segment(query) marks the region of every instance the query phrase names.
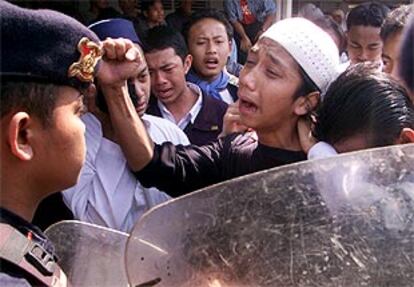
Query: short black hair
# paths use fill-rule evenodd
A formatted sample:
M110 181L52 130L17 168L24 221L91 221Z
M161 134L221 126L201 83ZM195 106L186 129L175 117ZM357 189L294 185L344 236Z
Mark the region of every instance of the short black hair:
M147 11L149 10L151 6L153 6L155 2L159 2L163 3L162 2L161 0L141 0L140 3L141 11Z
M386 5L380 3L374 2L366 2L354 8L350 11L346 21L348 31L353 26L371 26L380 28L383 22L390 10Z
M1 91L1 104L0 106L1 118L15 111L24 111L31 115L32 115L39 119L43 126L47 127L52 125L53 121L53 111L56 105L56 102L58 98L58 86L53 84L40 83L25 81L9 81L2 78Z
M144 38L144 43L143 47L144 53L149 53L156 50L163 50L169 48L173 48L176 54L184 61L189 53L187 48L186 43L181 33L174 29L170 27L164 25L160 25L153 28L148 31L147 37Z
M403 128L414 128L414 107L408 96L406 89L395 79L387 73L381 72L371 64L361 63L352 66L335 80L330 86L327 92L320 108L317 114L317 122L314 129L314 136L320 141L324 141L330 144L334 144L354 135L362 134L366 135L369 147L376 147L394 144L399 137Z
M231 41L233 37L233 28L223 12L216 9L206 9L200 10L194 13L191 18L189 22L185 25L183 32L188 45L189 30L190 32L191 27L200 21L206 19L206 18L210 18L222 23L225 27L229 42L230 41Z
M382 25L380 35L382 40L385 41L391 36L402 31L408 21L409 17L413 14L414 10L414 5L401 5L401 6L391 11L386 18Z
M403 80L408 88L414 93L414 52L413 54L414 48L414 16L412 16L410 22L407 26L401 48L399 72L400 76Z
M294 98L295 99L299 98L299 97L308 95L309 93L316 92L321 92L321 91L311 78L308 75L303 68L299 65L298 64L299 70L299 72L302 80L302 84L299 87L295 93Z

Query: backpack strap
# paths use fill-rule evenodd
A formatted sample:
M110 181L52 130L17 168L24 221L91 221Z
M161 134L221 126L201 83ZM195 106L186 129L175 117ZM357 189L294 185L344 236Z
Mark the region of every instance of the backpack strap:
M0 223L0 258L6 260L22 269L33 276L47 286L69 286L66 275L58 265L53 255L42 247L39 243L33 241L26 237L20 232L9 225L4 223Z

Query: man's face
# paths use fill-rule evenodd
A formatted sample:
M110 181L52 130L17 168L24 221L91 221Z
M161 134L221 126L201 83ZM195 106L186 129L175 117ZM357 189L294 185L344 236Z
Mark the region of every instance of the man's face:
M39 165L39 172L42 174L43 182L38 184L43 184L45 190L51 190L56 191L71 187L77 182L80 171L84 161L86 151L85 140L85 126L79 117L84 113L85 109L83 102L83 98L79 92L71 87L62 86L58 88L58 98L53 112L51 125L41 129L41 136L37 137L45 142L37 145L39 149L35 151L35 157L38 161Z
M295 60L290 56L284 48L275 42L267 38L261 38L249 52L246 63L240 74L238 95L240 100L239 107L242 123L247 126L254 129L259 133L276 131L280 128L285 128L291 123L295 125L297 116L295 116L294 109L295 101L294 97L296 92L302 83L302 79L299 71L299 67Z
M201 20L192 26L189 31L188 38L188 44L190 53L193 57L193 66L199 76L205 80L210 81L214 80L223 70L226 64L231 51L231 42L229 41L225 26L220 22L214 19L207 18L202 20Z
M134 10L136 7L136 1L134 0L119 0L118 3L121 10L126 14L132 10Z
M382 57L383 62L384 66L383 68L384 72L388 73L398 78L398 66L400 55L401 36L401 32L398 32L392 35L391 35L385 40L383 48Z
M135 92L138 98L138 103L136 107L135 108L139 116L142 117L145 112L147 108L150 94L150 78L147 63L143 57L143 61L141 61L137 69L138 71L137 77L129 80L133 82L133 84L135 88Z
M163 5L161 1L155 1L153 5L149 7L147 14L148 20L153 23L160 24L164 21L165 17Z
M100 9L104 9L108 7L109 5L109 4L108 0L94 0L96 1L92 1L95 3L96 7Z
M381 56L383 43L380 37L380 28L375 27L371 26L365 26L359 25L357 26L351 26L350 30L347 33L347 50L352 64L369 61L381 61Z
M167 105L176 102L179 97L185 92L186 82L185 76L191 65L191 56L188 56L183 64L182 59L178 56L173 48L168 48L161 50L156 50L145 54L147 61L151 77L151 91L161 102Z

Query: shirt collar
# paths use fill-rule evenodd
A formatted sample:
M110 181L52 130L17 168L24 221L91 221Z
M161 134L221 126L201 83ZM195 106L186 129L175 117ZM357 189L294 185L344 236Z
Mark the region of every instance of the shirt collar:
M198 95L198 99L197 100L189 112L189 113L191 117L191 123L194 124L194 122L200 111L203 103L202 91L201 90L197 85L189 82L187 82L187 86L197 95Z
M173 116L167 108L162 102L158 100L157 104L161 112L163 118L169 119L170 121L174 122L182 129L184 129L190 122L193 124L199 113L201 109L203 102L202 92L200 88L195 84L188 82L187 81L187 85L190 89L193 92L198 96L197 100L193 106L189 111L178 123L176 122L175 121Z

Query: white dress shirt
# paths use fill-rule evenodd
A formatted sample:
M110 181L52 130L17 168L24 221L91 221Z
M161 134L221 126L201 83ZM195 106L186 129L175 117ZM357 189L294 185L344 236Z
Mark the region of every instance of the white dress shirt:
M124 155L119 145L103 137L101 123L93 114L87 113L82 118L86 126L86 138L87 152L86 159L81 171L79 182L73 187L63 191L64 201L73 213L76 219L104 226L126 232L130 232L138 218L150 208L169 199L168 195L155 188L144 188L129 169ZM178 127L164 119L145 114L142 118L149 135L156 144L168 141L178 144L188 145L189 141L187 137Z
M199 113L202 107L203 102L201 89L196 85L192 83L188 82L187 81L187 85L198 97L196 101L192 107L187 113L184 117L177 122L172 114L163 103L159 100L157 100L157 104L163 118L175 124L182 130L186 128L189 123L193 124Z

